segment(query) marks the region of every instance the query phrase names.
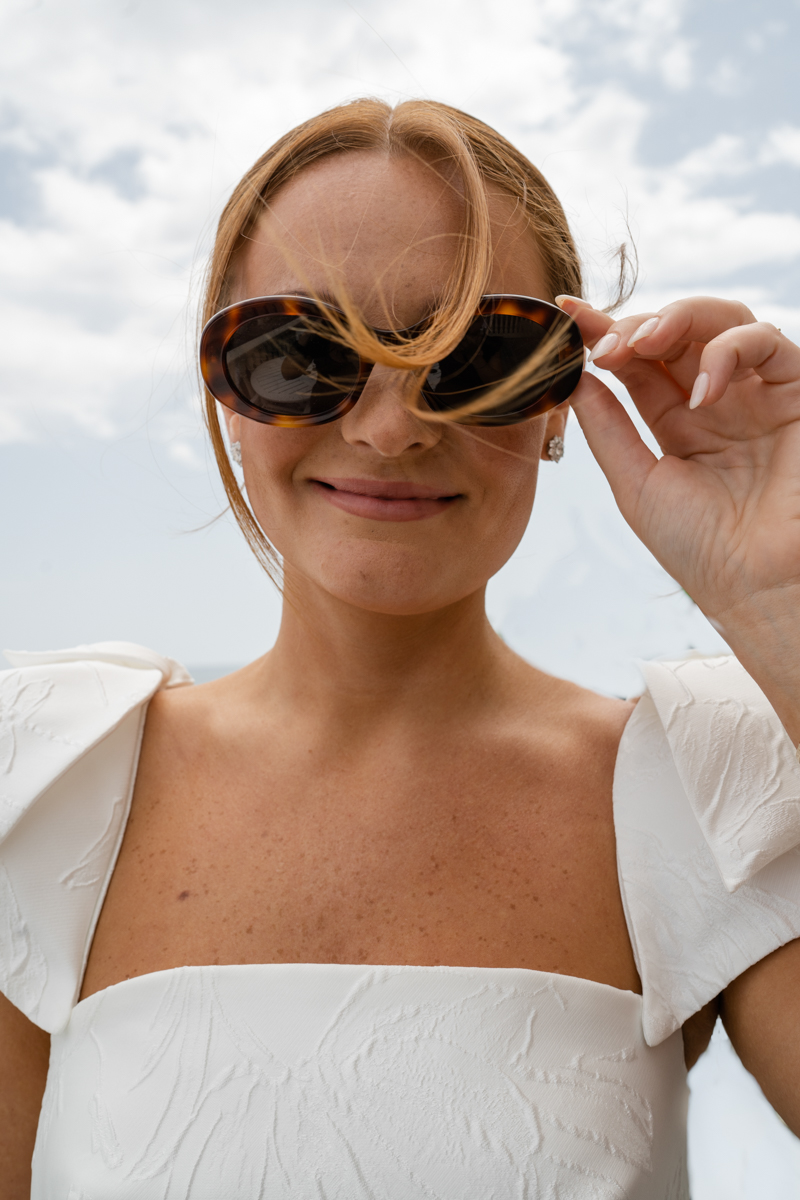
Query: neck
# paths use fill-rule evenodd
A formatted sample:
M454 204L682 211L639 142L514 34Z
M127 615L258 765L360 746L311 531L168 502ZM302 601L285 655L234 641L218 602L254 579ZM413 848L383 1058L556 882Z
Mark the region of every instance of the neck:
M394 719L405 712L412 721L440 720L492 686L501 663L509 653L491 627L485 613L483 589L447 607L427 613L402 616L368 611L340 600L307 581L293 581L284 608L278 640L264 662L263 682L278 703L321 715L334 713L338 721L374 724L391 714Z

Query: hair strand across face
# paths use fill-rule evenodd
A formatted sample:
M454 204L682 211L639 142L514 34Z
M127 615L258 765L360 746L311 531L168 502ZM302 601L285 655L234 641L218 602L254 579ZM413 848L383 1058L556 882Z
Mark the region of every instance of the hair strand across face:
M516 148L492 128L458 109L430 100L407 100L394 108L379 99L366 98L332 108L286 133L245 174L223 209L206 278L202 324L231 302L237 263L260 218L280 189L302 172L326 157L357 151L372 151L412 157L440 177L443 186L457 189L464 221L457 240L452 268L436 308L422 328L388 342L377 337L339 283L335 297L343 316L333 318L334 334L366 360L409 371L408 403L420 418L431 420L458 420L515 396L539 379L554 348L552 336L521 369L480 399L445 416L428 411L419 403L419 389L426 367L439 360L465 335L486 290L493 263L492 233L487 190L498 190L514 200L536 242L552 294L582 295L580 263L563 209L543 175ZM277 583L280 571L278 558L245 499L233 473L219 421L217 402L205 391L205 417L226 494L235 517L259 562Z

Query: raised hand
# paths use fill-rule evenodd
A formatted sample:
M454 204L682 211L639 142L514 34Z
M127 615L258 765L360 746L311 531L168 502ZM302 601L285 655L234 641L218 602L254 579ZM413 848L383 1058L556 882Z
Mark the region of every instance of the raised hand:
M642 314L616 321L578 301L562 297L561 306L577 321L598 365L613 372L624 384L664 454L659 459L645 445L618 399L596 377L586 374L572 401L591 448L607 477L624 518L661 563L718 626L753 674L764 674L755 660L789 656L800 693L800 349L774 326L758 321L744 305L702 296L670 304L656 314ZM800 724L800 694L796 718Z

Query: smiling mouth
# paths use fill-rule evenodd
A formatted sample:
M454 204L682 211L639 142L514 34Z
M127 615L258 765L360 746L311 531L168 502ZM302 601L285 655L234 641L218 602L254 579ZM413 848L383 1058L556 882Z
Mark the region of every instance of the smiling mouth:
M432 517L447 510L455 502L464 497L459 493L451 493L441 488L404 481L393 482L358 478L319 478L311 481L313 487L331 504L353 515L375 520L392 521L411 521Z

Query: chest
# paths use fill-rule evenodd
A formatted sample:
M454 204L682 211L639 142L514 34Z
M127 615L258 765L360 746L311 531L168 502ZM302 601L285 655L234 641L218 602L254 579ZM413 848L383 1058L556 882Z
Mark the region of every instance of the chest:
M635 990L637 982L617 885L610 771L557 765L548 754L506 746L502 752L456 745L444 753L377 753L320 762L314 754L272 751L244 770L232 760L212 755L172 774L140 772L129 824L95 937L84 984L84 995L126 977L178 965L297 962L519 967L576 975Z

